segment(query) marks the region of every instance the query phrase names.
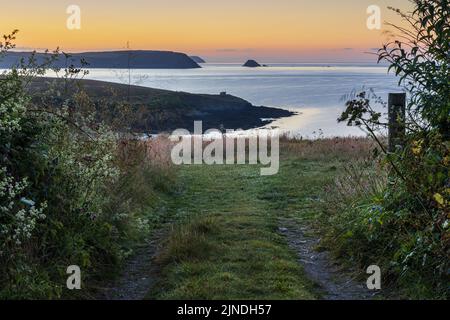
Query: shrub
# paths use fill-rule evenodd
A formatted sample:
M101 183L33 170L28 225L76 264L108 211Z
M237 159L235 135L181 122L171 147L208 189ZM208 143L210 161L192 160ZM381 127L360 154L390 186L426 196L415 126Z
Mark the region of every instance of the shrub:
M71 265L79 265L82 271L83 294L88 294L99 279L104 280L120 267L120 263L130 254L133 244L147 235L151 226L149 221L158 202L158 188L165 184L165 191L169 190L172 176L170 165L157 158L162 148L151 155L145 152L145 145L135 141L126 142L142 148L128 148L124 157L123 139L99 118L93 105L82 91L77 90L69 95L69 91L60 92L51 88L47 94L39 92L40 102L32 101L26 88L31 79L43 73L51 65L52 55L43 65L37 65L33 58L17 67L3 73L0 80L0 298L56 298L77 296L76 292L66 290L66 268ZM64 72L63 78L66 90L83 71L69 66ZM15 31L12 35L5 36L0 48L2 53L14 48ZM60 103L57 107L44 104L48 100Z
M412 297L429 297L442 298L448 296L447 280L449 267L449 215L450 185L449 174L450 144L449 140L450 114L449 58L450 46L449 4L447 0L414 0L415 9L410 15L393 8L409 25L409 29L390 25L401 32L400 39L387 44L379 52L379 60L386 60L409 95L406 119L398 119L405 122L406 136L395 152L388 152L384 143L379 138L379 134L386 128L382 114L372 104L381 102L378 98L374 99L371 92L361 92L346 103L347 107L339 120L364 128L378 144L382 156L375 162L384 166L384 172L390 172L389 179L384 183L373 182L378 188L362 193L349 192L352 188L344 189L338 184L335 194L344 204L336 207L329 206L323 218L330 245L335 248L338 254L366 266L375 263L379 264L394 285L403 289ZM356 189L359 184L355 177L373 168L357 166L351 180ZM336 205L339 200L330 201Z

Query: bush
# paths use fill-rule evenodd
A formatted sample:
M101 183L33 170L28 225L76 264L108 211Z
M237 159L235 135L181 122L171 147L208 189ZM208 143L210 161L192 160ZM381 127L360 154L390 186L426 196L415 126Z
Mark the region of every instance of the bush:
M378 153L382 155L373 162L382 165L384 174L377 173L376 177L381 183L374 181L376 188L355 194L351 189L359 188L359 180L355 178L365 171L372 172L375 166L369 167L356 166L351 178L352 188L343 189L341 184L336 187L334 205L342 200L342 204L335 207L329 206L323 216L324 225L328 235L329 243L337 253L366 267L375 263L379 265L393 285L404 290L411 297L448 298L449 242L450 183L449 176L450 143L449 139L450 115L449 57L450 45L449 4L447 0L414 0L415 10L410 14L406 14L397 9L393 9L409 24L409 29L392 26L401 32L400 39L385 45L379 52L379 60L389 61L391 70L400 77L399 83L404 86L410 98L407 107L407 118L398 120L405 121L406 135L395 152L388 152L379 136L386 127L382 115L372 104L381 102L378 98L374 99L371 92L361 92L346 103L347 107L339 120L364 128L378 144ZM381 179L388 171L389 179Z
M148 235L151 225L150 221L159 200L159 190L168 191L173 180L170 165L159 161L154 154L148 154L140 142L127 139L129 145L142 146L135 148L128 148L124 157L123 139L100 120L93 103L79 90L72 96L50 90L48 98L62 102L57 108L34 103L25 88L32 78L43 73L51 64L52 56L43 65L37 65L33 58L17 67L3 73L0 80L0 298L51 298L70 297L78 293L66 290L66 267L77 264L82 269L83 294L88 294L99 280L103 280L116 271L137 241ZM83 71L68 67L63 77L66 87ZM0 43L1 54L14 47L15 32ZM40 92L40 101L45 101L44 93Z

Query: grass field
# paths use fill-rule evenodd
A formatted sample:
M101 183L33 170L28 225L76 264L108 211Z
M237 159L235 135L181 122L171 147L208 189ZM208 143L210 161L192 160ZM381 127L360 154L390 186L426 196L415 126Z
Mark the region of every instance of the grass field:
M343 161L330 157L320 160L301 157L284 156L281 160L279 175L266 177L260 176L259 167L250 165L214 166L184 166L179 169L180 192L173 196L169 210L175 215L183 218L171 228L170 234L157 258L161 272L158 283L149 291L148 298L155 299L312 299L319 298L318 292L314 285L304 274L295 252L290 249L286 240L279 231L281 219L286 218L294 219L300 223L309 223L319 208L324 185L332 180Z

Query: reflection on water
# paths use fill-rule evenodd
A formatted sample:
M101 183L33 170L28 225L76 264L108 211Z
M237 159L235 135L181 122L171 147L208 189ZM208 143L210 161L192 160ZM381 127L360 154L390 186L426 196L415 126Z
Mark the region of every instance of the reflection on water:
M131 70L132 83L136 85L179 91L216 94L223 91L245 99L256 105L270 106L294 110L302 113L291 118L278 120L271 124L285 130L292 130L306 136L313 136L313 132L321 129L326 136L343 135L362 135L361 131L356 128L349 128L342 124L337 124L336 120L344 108L343 96L353 90L357 90L363 87L375 89L376 93L382 97L387 97L387 93L400 91L395 77L387 74L387 67L372 65L329 64L275 64L266 68L245 68L235 64L204 64L202 69L174 70L165 69L161 70L153 69ZM123 83L128 83L128 70L91 69L88 78L92 79Z
M363 131L355 127L349 127L344 124L337 123L337 118L342 111L342 108L335 108L329 107L325 113L323 108L301 108L301 113L287 118L283 118L276 120L266 127L275 128L279 128L281 132L285 132L298 137L310 138L342 136L357 136L366 135ZM298 110L290 109L294 111Z

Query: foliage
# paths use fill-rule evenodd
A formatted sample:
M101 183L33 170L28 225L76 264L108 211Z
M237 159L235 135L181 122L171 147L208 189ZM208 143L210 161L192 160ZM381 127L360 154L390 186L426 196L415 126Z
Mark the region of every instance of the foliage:
M61 96L59 108L48 107L43 103L35 104L28 93L27 86L36 76L45 74L58 51L54 52L43 62L38 63L32 55L28 61L21 61L17 67L3 73L0 78L0 297L15 298L51 298L70 297L78 294L66 289L66 268L71 265L81 266L84 289L93 289L97 280L105 278L120 266L120 262L130 254L133 243L147 235L149 230L149 217L158 200L156 186L152 179L159 176L169 184L173 180L161 177L168 177L169 168L156 168L150 163L151 159L140 156L143 150L137 149L126 159L122 158L119 136L101 121L92 104L84 103L87 98L78 90L72 97L67 90L84 71L70 66L63 70L54 70L64 81L64 92L58 92L53 87L47 92L39 92L41 102L46 101L46 95L53 99ZM14 48L15 31L0 43L1 54ZM144 161L128 162L131 156ZM140 190L140 198L129 190Z
M396 152L388 152L383 142L379 138L386 126L382 121L383 115L375 105L386 106L371 92L361 92L347 102L346 109L339 120L365 129L377 142L383 156L378 160L391 175L384 187L374 192L364 193L351 199L350 205L341 206L341 213L330 207L327 213L334 212L326 221L334 224L328 228L337 247L345 248L347 255L361 263L372 263L374 259L378 259L393 282L412 288L411 281L422 289L415 287L410 293L441 297L447 293L446 280L448 270L450 193L449 165L450 151L449 131L450 125L450 43L449 4L447 0L414 0L415 10L407 14L395 9L409 27L391 26L400 32L396 40L385 45L378 52L379 60L391 63L389 69L395 72L409 96L406 119L397 119L405 122L406 134L401 144L396 146Z

